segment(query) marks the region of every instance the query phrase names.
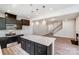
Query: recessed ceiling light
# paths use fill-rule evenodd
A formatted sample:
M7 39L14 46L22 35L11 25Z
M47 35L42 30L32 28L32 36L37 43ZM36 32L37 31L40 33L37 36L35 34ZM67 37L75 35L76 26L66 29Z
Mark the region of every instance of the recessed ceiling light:
M29 18L30 18L30 16L26 16Z
M37 16L40 14L36 13Z
M43 5L43 8L45 8L45 5Z
M17 4L13 4L11 5L15 7L16 5Z
M34 22L37 24L35 25L39 25L39 22L38 21Z
M29 5L32 6L32 4Z
M10 12L10 10L7 10L7 12Z
M45 25L46 23L45 19L44 21L43 19L42 24Z
M34 25L33 21L32 24L31 22L32 26Z
M5 16L8 17L7 13Z
M53 10L53 8L49 8L49 10Z
M34 12L33 10L32 13Z
M40 9L37 8L36 10L38 11Z

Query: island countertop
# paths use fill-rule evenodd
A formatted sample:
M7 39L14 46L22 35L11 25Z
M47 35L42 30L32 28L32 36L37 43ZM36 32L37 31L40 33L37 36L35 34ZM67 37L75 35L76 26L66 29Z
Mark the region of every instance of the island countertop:
M47 46L48 46L53 43L56 39L57 38L52 38L43 36L37 35L25 35L20 37L34 42Z

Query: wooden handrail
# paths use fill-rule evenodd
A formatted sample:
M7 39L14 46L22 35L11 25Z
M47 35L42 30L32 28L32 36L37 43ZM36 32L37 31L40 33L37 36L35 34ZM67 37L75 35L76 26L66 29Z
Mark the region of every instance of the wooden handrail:
M51 31L53 31L60 27L61 26L63 25L61 24L60 24Z
M62 29L62 21L58 21L60 22L57 22L56 27L54 28L46 34L44 35L52 34L52 35L58 31ZM53 25L53 24L52 23L52 25Z
M51 32L53 32L60 27L62 27L62 21L59 25L54 28Z

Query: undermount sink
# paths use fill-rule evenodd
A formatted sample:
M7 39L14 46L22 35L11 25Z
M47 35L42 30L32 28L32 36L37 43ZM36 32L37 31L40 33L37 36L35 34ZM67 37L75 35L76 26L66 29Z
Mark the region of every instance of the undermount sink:
M15 35L17 34L6 34L6 36L10 36Z

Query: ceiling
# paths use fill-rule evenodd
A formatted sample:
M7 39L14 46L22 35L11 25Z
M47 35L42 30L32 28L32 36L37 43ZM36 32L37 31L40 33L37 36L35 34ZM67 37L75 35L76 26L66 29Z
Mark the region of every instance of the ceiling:
M20 16L28 18L32 18L30 19L35 18L36 18L42 15L50 14L56 11L66 8L73 6L75 5L73 4L0 4L0 11L3 12L7 12L18 15L19 16Z
M75 13L74 13L66 15L58 16L50 18L51 19L47 21L50 21L60 20L64 20L73 19L77 19L75 18L79 16L79 12Z

